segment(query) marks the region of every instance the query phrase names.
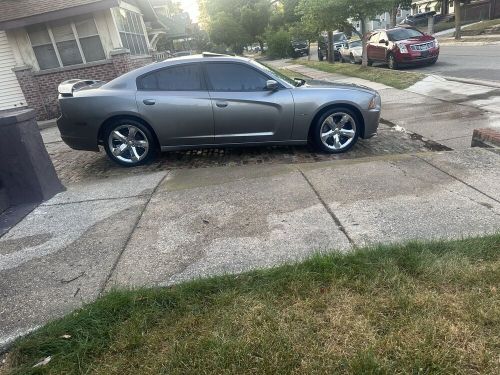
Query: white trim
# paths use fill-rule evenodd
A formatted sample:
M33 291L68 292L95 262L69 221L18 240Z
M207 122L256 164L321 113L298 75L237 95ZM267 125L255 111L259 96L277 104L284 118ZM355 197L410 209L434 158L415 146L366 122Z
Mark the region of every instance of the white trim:
M52 32L52 28L48 25L45 25L47 29L51 42L55 51L56 56L58 60L59 66L62 67L63 65L62 60L59 53L55 39ZM28 36L29 38L29 34L28 32ZM33 45L32 46L33 48ZM34 49L33 50L34 52Z
M75 40L77 44L77 46L81 55L83 63L86 64L87 62L80 43L78 34L76 28L75 24L72 20L70 24L72 29L72 30L75 37ZM95 20L94 23L95 25ZM101 44L102 46L102 41ZM96 28L97 30L97 27Z

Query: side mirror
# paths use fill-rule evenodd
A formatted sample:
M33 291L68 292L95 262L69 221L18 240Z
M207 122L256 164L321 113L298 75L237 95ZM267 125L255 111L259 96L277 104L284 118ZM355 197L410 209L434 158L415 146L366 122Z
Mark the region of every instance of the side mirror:
M266 83L266 89L270 91L273 91L277 90L279 86L277 81L273 80L267 80Z
M297 82L298 85L296 86L302 86L307 82L303 79L299 78L293 78L294 81Z

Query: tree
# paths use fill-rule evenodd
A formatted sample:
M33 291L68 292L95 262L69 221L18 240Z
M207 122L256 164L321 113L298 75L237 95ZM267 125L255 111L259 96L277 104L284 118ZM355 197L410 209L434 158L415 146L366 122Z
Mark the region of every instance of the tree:
M347 10L349 17L360 22L361 28L363 51L363 55L362 66L368 66L367 53L367 39L366 20L372 18L386 11L393 0L342 0L343 3Z
M257 41L262 45L262 36L269 22L270 12L270 2L267 0L199 0L200 16L200 20L207 30L212 41L219 44L223 44L232 48L234 52L241 53L244 45L252 42Z
M395 27L397 22L397 13L399 9L402 9L407 10L411 8L412 0L393 0L390 4L389 15L390 13L391 21L391 27Z
M297 8L297 12L301 17L302 26L310 32L315 32L316 35L323 31L327 31L328 39L328 62L334 62L333 43L333 38L332 31L341 27L345 24L347 17L346 8L344 2L345 0L301 0Z
M455 39L459 40L460 38L461 40L461 1L459 0L454 0L454 4L455 22Z
M268 2L264 0L265 1L250 2L241 9L241 24L246 33L252 41L258 41L262 52L263 48L263 35L265 30L269 23L270 13L270 6Z

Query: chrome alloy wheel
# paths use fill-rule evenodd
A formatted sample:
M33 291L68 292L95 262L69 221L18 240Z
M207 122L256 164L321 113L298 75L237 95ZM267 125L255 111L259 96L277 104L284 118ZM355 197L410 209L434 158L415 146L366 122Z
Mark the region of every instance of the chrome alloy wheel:
M349 114L342 112L336 112L327 117L323 122L320 128L320 134L321 142L329 149L338 151L347 147L352 143L356 133L356 122Z
M116 159L126 163L134 164L144 159L148 154L149 148L150 146L147 138L144 132L134 125L121 125L117 127L109 134L108 141L109 148Z

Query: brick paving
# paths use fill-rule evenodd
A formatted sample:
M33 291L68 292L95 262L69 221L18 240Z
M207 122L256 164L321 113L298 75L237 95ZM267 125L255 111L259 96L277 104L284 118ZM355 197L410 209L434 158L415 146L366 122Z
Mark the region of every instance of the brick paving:
M185 168L198 168L220 166L232 166L258 164L303 163L342 159L350 159L373 156L419 152L444 149L435 144L430 143L413 134L399 131L381 123L378 136L367 140L360 139L353 149L346 153L337 155L318 153L307 146L280 146L203 149L188 151L162 153L155 161L148 165L131 168L124 168L115 164L108 159L103 150L99 153L72 150L60 140L57 128L43 129L42 134L47 148L61 181L66 184L127 174L135 174L145 171L155 171Z

